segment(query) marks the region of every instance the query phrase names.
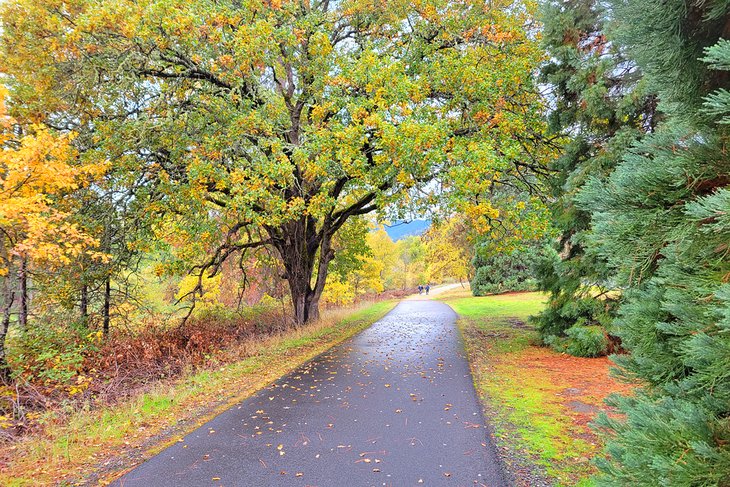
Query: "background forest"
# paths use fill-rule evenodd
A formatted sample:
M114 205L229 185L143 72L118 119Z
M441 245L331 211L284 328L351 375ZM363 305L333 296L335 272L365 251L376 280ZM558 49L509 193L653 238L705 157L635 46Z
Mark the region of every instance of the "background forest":
M730 485L730 136L730 2L723 0L397 1L114 1L7 0L1 4L0 93L0 370L3 380L0 425L8 443L40 427L46 411L95 407L152 380L206 364L218 350L243 339L266 337L318 321L321 310L411 293L419 284L470 281L474 295L539 289L548 295L547 307L532 320L544 345L572 355L594 357L614 353L622 378L636 385L635 394L610 400L621 416L602 416L597 425L606 441L605 455L597 460L602 485ZM392 241L382 224L425 217L433 222L424 234Z

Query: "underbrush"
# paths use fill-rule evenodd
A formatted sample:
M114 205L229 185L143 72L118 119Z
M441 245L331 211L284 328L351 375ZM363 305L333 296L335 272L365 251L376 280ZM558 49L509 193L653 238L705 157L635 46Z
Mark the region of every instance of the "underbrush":
M115 330L106 339L99 330L94 330L70 319L62 326L63 318L16 333L10 341L8 359L13 373L14 383L0 387L0 441L10 441L41 428L50 411L56 419L78 409L108 405L137 394L156 381L175 378L195 370L241 359L256 353L260 344L275 336L297 334L292 322L282 308L262 307L248 308L242 313L216 308L205 310L183 323L149 319L134 329L124 328ZM334 317L350 312L352 308L325 310L326 318L318 326L323 326Z
M230 317L201 316L183 326L118 333L104 343L95 343L89 348L77 347L86 354L77 374L86 374L93 379L82 392L71 393L68 384L76 380L52 382L17 382L17 387L5 389L5 405L23 413L26 425L19 425L20 417L13 419L14 424L7 425L5 442L0 442L0 485L14 486L37 485L64 485L80 483L105 484L121 470L147 458L194 427L244 399L293 368L370 325L394 307L395 301L383 301L374 304L325 311L320 321L297 328L286 326L280 315L261 313L255 318L232 321ZM97 358L94 370L86 368Z
M111 336L105 339L101 331L93 330L72 321L63 325L56 323L33 327L16 334L10 343L8 358L15 382L0 389L0 412L4 436L9 437L20 435L37 426L36 419L47 409L71 410L75 407L110 403L134 393L141 387L154 380L178 376L185 371L219 361L224 349L249 341L256 341L279 333L287 328L287 322L281 313L260 310L255 317L232 316L221 313L204 313L178 325L149 321L137 331L126 329L115 330Z
M566 337L547 336L544 340L545 344L549 346L558 352L565 353L578 357L585 357L590 358L594 357L605 356L610 348L611 343L605 330L602 326L592 326L576 325L565 331Z
M597 357L623 352L620 339L615 335L614 322L618 296L614 293L601 293L597 291L586 294L581 297L568 293L550 297L545 309L531 320L539 332L542 342L558 352L581 357Z

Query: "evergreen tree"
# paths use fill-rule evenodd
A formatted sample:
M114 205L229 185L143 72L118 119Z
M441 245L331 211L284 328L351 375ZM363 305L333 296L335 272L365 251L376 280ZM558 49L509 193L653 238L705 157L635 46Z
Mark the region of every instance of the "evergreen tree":
M475 272L471 282L471 289L474 296L483 296L491 294L513 291L527 291L535 289L536 283L533 274L533 268L535 251L535 247L518 248L510 252L495 253L482 251L481 245L477 244L472 262L475 268Z
M591 215L574 204L574 199L589 177L605 178L613 169L626 147L653 129L656 120L654 96L647 96L637 66L627 58L618 46L608 41L604 32L604 24L610 13L594 0L563 0L547 2L543 7L544 44L550 58L541 71L542 80L551 88L552 110L549 116L551 132L568 136L562 155L551 164L554 174L550 186L554 202L552 209L554 224L561 234L554 247L545 249L537 267L538 287L551 294L546 308L535 320L544 341L564 351L573 337L585 336L580 330L567 331L575 327L599 326L603 334L612 333L611 325L619 294L603 257L592 252L585 243L590 232Z
M664 118L655 132L630 148L609 179L592 179L578 196L579 206L592 212L593 232L591 239L600 256L617 272L622 284L629 287L617 321L623 343L631 354L617 358L623 375L642 384L633 396L613 399L624 419L602 417L600 424L608 434L607 458L600 463L603 485L730 486L730 262L728 255L730 236L730 159L727 155L730 134L728 130L730 43L726 39L730 22L730 4L726 1L666 1L616 0L613 38L627 49L643 71L648 86L658 94Z

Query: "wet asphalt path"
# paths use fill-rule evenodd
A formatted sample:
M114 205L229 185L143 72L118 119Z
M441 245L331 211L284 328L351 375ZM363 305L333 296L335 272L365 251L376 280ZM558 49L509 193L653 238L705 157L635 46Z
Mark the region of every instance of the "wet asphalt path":
M446 304L435 301L404 301L385 317L367 330L300 367L251 398L223 413L126 475L113 484L119 486L316 486L321 487L394 486L481 486L498 487L506 485L498 459L486 430L459 334L455 325L456 314Z

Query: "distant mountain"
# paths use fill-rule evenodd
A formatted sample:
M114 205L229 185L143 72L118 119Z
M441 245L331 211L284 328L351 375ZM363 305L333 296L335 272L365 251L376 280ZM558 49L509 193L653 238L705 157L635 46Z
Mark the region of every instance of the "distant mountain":
M415 220L410 222L397 222L390 225L385 225L385 230L394 242L404 238L423 234L431 225L431 220Z

